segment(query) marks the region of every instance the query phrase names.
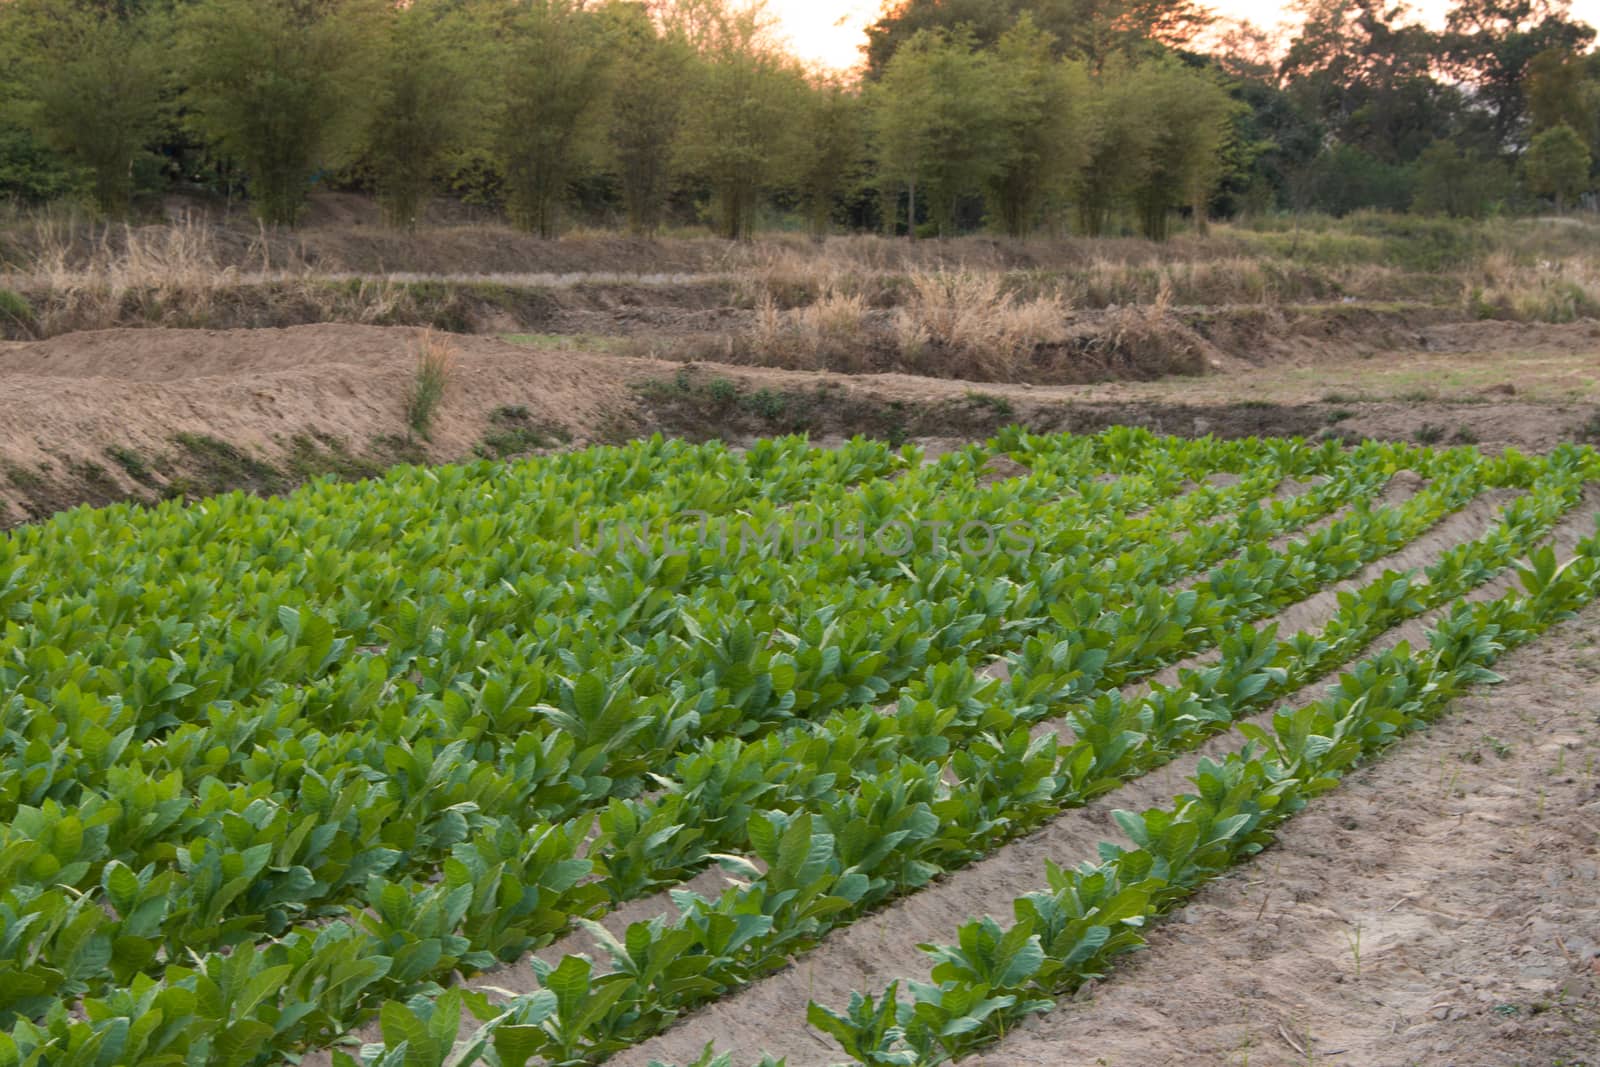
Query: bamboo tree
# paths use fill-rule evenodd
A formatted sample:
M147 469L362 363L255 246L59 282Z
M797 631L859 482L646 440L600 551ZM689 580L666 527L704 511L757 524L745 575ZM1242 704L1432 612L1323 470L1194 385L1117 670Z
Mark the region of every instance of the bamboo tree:
M152 143L165 121L164 91L167 83L166 49L152 16L81 7L74 4L19 3L3 11L3 26L16 66L16 98L10 110L33 134L84 172L95 207L106 217L126 217L132 201L134 159Z
M846 193L858 184L864 167L865 137L863 105L859 92L836 77L817 77L812 79L801 100L800 131L796 143L797 157L791 169L811 233L818 236L826 232L834 211Z
M399 228L414 228L434 190L435 182L452 154L475 143L482 134L478 118L483 107L480 72L487 57L485 30L467 23L456 8L440 0L416 0L388 12L378 63L377 92L366 133L366 156L375 174L378 197L386 224Z
M1031 18L1026 16L996 44L1000 96L1007 103L1001 114L1001 147L997 167L986 185L991 214L1008 236L1019 237L1029 233L1043 218L1049 206L1059 207L1065 200L1087 156L1085 108L1088 91L1088 77L1081 63L1057 61L1053 56L1053 38L1035 28Z
M180 34L180 60L186 88L183 100L193 129L243 169L255 212L266 224L291 225L298 219L317 171L351 159L359 149L372 98L371 63L381 9L369 0L306 2L299 0L208 0L185 11Z
M719 234L734 240L751 234L759 201L781 177L782 161L793 157L788 148L796 132L792 119L805 84L797 64L770 41L759 8L737 12L709 11L699 28L699 55L676 155L683 169L704 181L712 193L715 224Z
M496 144L505 169L508 213L514 225L550 239L559 233L559 209L580 169L598 158L603 145L607 58L604 42L593 16L572 0L530 0L528 8L511 23L501 95L503 101L496 131Z
M1167 238L1173 209L1190 206L1198 228L1204 228L1207 201L1221 175L1223 151L1231 134L1234 104L1220 84L1203 71L1188 67L1173 59L1165 58L1141 64L1133 73L1137 120L1147 125L1151 134L1145 145L1145 160L1131 191L1143 234L1158 241Z
M976 49L970 33L920 33L894 54L872 96L874 136L880 189L908 189L910 204L910 229L913 233L919 187L926 199L929 215L943 234L953 230L956 207L961 197L979 194L999 172L1005 141L1003 91L994 54Z
M693 51L681 33L671 28L659 29L648 8L640 3L618 0L600 10L604 39L613 58L608 131L609 163L618 180L629 230L636 234L652 234L660 228L674 173L673 147L683 121L685 83L689 77Z

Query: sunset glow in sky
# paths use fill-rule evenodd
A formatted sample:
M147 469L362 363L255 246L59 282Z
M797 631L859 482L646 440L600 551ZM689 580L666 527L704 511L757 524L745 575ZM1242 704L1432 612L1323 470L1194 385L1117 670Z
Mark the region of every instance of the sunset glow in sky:
M883 5L882 0L768 0L768 9L777 16L794 52L810 64L848 70L860 61L860 47L864 40L864 27L876 19ZM1257 0L1215 0L1210 6L1222 16L1235 19L1247 19L1265 28L1273 28L1293 14L1287 5ZM1449 0L1422 0L1411 5L1427 22L1438 24L1451 5ZM1600 27L1600 0L1575 0L1571 8L1574 17Z

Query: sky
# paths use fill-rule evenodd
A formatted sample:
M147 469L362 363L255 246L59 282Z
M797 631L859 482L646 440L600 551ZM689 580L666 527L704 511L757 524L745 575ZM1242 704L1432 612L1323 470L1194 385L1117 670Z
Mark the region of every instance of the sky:
M768 0L768 9L776 15L793 51L806 62L819 66L848 70L860 61L860 46L864 40L864 27L875 20L882 6L882 0ZM1209 6L1223 17L1249 20L1265 28L1274 27L1284 19L1288 5L1260 0L1212 0ZM1442 24L1444 12L1451 6L1449 0L1413 0L1410 6L1430 24ZM1600 0L1573 0L1572 16L1600 27Z

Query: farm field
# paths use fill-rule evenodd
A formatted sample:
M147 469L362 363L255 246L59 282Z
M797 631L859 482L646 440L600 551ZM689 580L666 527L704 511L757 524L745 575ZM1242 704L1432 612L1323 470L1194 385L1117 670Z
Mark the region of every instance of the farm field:
M889 441L983 439L1012 424L1042 433L1137 425L1165 434L1392 441L1545 451L1563 442L1600 442L1600 329L1594 321L1595 225L1577 219L1482 222L1371 218L1228 225L1158 243L1134 238L888 240L874 237L643 240L591 234L544 242L495 225L437 225L402 237L378 226L370 202L331 195L293 236L179 211L164 226L108 227L25 216L0 221L0 287L14 294L0 329L0 527L40 520L72 504L204 497L236 488L280 493L319 475L373 477L399 462L457 462L632 440L652 434L745 442L794 432L837 441L863 432ZM422 351L445 351L449 379L423 426L411 409Z
M1360 1046L1371 1063L1473 1047L1481 1062L1514 1063L1530 1047L1574 1063L1598 1053L1594 986L1594 619L1585 608L1600 589L1600 454L1568 444L1537 454L1403 443L1167 437L1125 426L1083 436L1014 429L943 451L858 437L827 449L793 436L733 447L654 438L506 462L394 469L376 480L319 479L289 494L71 510L0 538L0 834L0 1063L753 1064L907 1063L1174 1063L1200 1047L1217 1062L1302 1062ZM1130 1037L1125 1020L1193 1014L1194 1044L1165 1048ZM1510 929L1515 946L1465 957L1429 925L1440 915L1487 940ZM1367 1030L1349 1016L1372 999L1384 1007ZM1476 877L1497 863L1528 879Z

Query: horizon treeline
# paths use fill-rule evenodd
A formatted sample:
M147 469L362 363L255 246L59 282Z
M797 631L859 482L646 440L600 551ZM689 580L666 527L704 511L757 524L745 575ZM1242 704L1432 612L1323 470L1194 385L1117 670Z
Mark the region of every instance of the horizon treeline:
M1465 217L1569 205L1593 188L1600 131L1600 58L1592 50L1596 33L1555 0L1459 0L1438 32L1375 0L1306 0L1303 26L1283 50L1247 26L1207 35L1210 15L1191 0L903 0L870 28L858 77L809 71L776 44L760 8L696 0L0 0L0 197L29 203L76 197L109 219L138 214L172 192L246 200L264 224L294 225L314 188L374 193L388 225L414 227L435 197L466 203L549 238L571 224L615 226L641 235L696 224L737 239L761 226L944 235L987 229L1009 235L1132 232L1163 239L1179 215L1199 229L1211 218L1280 211L1406 210Z

